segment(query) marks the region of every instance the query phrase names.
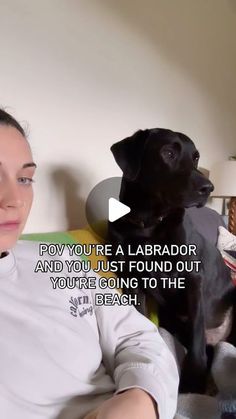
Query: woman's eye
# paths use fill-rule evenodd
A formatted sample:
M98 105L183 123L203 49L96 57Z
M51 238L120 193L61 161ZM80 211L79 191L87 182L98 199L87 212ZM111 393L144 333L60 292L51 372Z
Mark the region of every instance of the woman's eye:
M29 185L35 181L31 178L25 177L20 177L19 179L18 177L18 182L25 185Z

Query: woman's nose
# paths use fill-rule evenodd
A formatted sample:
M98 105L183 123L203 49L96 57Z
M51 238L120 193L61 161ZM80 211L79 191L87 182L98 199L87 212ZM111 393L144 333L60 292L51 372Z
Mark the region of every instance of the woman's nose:
M5 185L4 190L1 185L0 188L0 203L1 207L8 208L19 208L23 206L24 206L24 202L18 189L19 187L18 185L14 185L9 182L7 183L9 184Z

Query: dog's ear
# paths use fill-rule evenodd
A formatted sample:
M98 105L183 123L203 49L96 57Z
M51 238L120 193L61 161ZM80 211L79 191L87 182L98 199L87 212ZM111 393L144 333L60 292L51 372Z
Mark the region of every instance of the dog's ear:
M148 129L144 130L140 130L135 133L130 137L128 137L112 145L111 150L117 163L123 172L125 178L132 180L136 178L141 167L141 162L143 154L144 149L149 135L149 130Z

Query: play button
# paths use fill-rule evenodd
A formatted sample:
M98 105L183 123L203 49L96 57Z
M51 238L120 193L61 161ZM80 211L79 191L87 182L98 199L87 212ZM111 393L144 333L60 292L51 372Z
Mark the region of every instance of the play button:
M97 184L91 191L88 196L86 203L86 215L87 221L90 227L93 231L98 237L98 238L105 239L107 234L107 225L108 221L113 222L117 220L130 212L131 210L128 206L123 203L119 201L119 197L122 177L112 177L104 180Z
M109 221L112 222L116 221L117 220L130 212L132 210L126 205L121 203L121 202L114 198L109 198Z

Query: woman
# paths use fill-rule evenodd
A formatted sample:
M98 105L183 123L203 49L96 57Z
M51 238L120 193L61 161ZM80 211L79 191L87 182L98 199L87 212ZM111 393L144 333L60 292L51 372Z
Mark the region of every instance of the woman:
M50 279L50 273L34 272L39 256L38 243L22 242L16 243L24 227L31 208L33 197L32 183L36 165L33 161L31 151L23 129L13 117L0 109L0 283L0 415L4 419L135 419L173 419L176 406L178 379L178 374L174 359L158 333L156 327L133 308L128 306L94 306L94 297L97 292L104 292L97 289L53 289ZM75 303L77 311L70 311L71 301ZM65 254L60 260L65 261L69 256ZM59 276L68 275L68 272L61 272ZM58 261L58 257L49 259ZM96 276L91 271L89 276Z

